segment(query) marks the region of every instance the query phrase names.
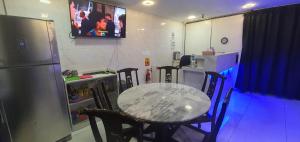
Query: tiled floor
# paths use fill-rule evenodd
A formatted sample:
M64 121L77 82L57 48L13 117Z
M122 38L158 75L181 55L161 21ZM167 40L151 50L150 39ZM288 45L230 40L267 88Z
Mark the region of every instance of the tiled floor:
M288 100L278 98L269 96L264 96L253 94L243 94L235 92L232 96L231 102L226 115L221 129L218 136L218 142L300 142L300 101ZM89 127L87 127L73 134L73 138L71 142L94 142L93 136ZM104 131L100 123L100 131ZM104 139L106 137L103 135Z

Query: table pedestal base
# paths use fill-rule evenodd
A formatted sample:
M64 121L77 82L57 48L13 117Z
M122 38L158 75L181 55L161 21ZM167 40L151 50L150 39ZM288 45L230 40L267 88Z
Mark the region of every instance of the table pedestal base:
M151 125L150 127L152 128L149 128L155 132L155 137L154 142L178 142L172 138L173 135L176 131L178 127L177 126L165 125Z

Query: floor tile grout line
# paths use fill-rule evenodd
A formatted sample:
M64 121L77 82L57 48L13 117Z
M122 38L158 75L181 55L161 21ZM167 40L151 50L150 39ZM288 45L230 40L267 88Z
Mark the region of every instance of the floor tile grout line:
M284 101L284 116L285 124L285 128L284 133L285 131L285 136L286 142L288 142L287 129L287 105L285 99Z
M246 113L248 110L253 100L252 96L248 104L247 105L245 110L242 115L240 119L237 123L237 124L234 128L233 132L229 138L227 142L231 142L232 136L236 130L236 129L240 124L246 114ZM242 94L245 95L247 94ZM252 95L251 93L250 95Z

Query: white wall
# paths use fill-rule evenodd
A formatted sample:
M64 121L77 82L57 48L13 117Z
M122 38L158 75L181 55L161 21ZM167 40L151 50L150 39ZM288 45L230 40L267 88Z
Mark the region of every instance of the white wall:
M139 77L141 82L143 82L145 73L144 60L145 57L150 57L153 66L167 65L171 65L172 57L172 51L175 50L183 51L183 23L172 21L129 9L127 9L127 39L69 39L70 28L68 0L51 0L51 4L43 4L38 1L40 0L28 0L24 1L16 0L6 0L8 15L21 16L26 17L41 18L41 13L48 14L48 19L51 19L55 21L55 25L62 67L64 69L76 69L80 72L110 68L115 70L127 67L135 67L139 68ZM174 32L176 45L175 49L171 49L171 36ZM164 26L161 26L161 22L168 23ZM0 7L3 6L1 2Z
M186 26L187 30L186 31L186 37L185 48L186 54L196 54L201 55L203 51L207 50L210 46L215 48L215 52L237 52L241 53L242 49L243 26L243 22L244 18L243 15L237 15L233 16L204 21L188 24ZM238 64L226 76L227 78L226 85L233 87L236 81L238 70ZM221 39L226 36L230 41L225 45L221 44ZM210 43L210 38L211 40L211 46Z
M190 55L194 54L198 55L202 54L202 51L204 51L210 48L210 42L211 28L211 24L212 24L211 20L208 20L203 22L199 22L188 24L186 26L186 33L185 50L185 54Z
M243 21L243 15L235 15L237 16L233 16L204 21L188 24L186 26L187 30L186 31L186 41L185 46L186 54L196 54L201 55L201 52L206 50L211 47L214 47L217 52L240 52L242 48ZM228 37L229 41L226 45L221 44L221 39L224 37ZM210 43L210 38L211 40L211 46Z
M215 48L216 51L223 52L240 52L242 48L243 25L243 19L244 19L243 15L235 15L237 16L233 16L222 18L220 18L212 20L212 41L211 46ZM227 37L229 40L230 41L226 44L225 45L221 44L221 40L223 37Z
M5 14L3 5L2 0L0 2L0 15L1 15Z

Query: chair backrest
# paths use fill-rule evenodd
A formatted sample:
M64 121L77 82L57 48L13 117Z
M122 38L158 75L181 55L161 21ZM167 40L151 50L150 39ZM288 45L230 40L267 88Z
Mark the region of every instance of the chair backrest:
M218 73L214 72L205 72L205 77L204 82L202 87L202 91L205 92L206 87L208 80L209 76L210 78L208 89L206 93L209 97L212 100L214 96L216 88L217 85L219 80L221 80L221 83L218 92L215 94L217 95L213 106L213 110L211 118L213 123L212 122L212 127L214 127L217 113L219 104L222 94L225 81L226 78Z
M136 68L124 68L126 69L122 69L118 71L117 71L119 78L119 82L120 92L122 92L129 88L133 87L132 72L134 71L136 75L136 82L138 86L139 84L138 75L138 71L137 73L138 69ZM124 73L125 73L125 78L126 88L123 87L122 83L121 74Z
M171 83L172 81L172 71L175 70L176 70L176 83L178 83L178 73L179 69L178 67L168 66L161 66L163 67L158 67L159 71L159 82L161 82L161 77L162 79L161 73L162 75L162 70L165 70L165 82L167 83Z
M222 93L222 91L224 86L225 80L226 78L218 73L216 72L205 72L205 77L203 85L201 90L204 92L205 92L205 90L207 86L206 87L208 80L209 76L210 78L210 80L207 92L206 92L208 96L209 96L211 100L213 96L214 95L217 84L220 78L221 82L221 86L220 87L219 92L218 94Z
M113 110L113 108L110 100L106 90L105 85L103 82L99 82L100 85L95 88L93 88L91 89L94 99L96 106L98 109L102 109Z
M211 134L209 140L210 138L210 142L215 142L219 131L222 125L222 123L224 119L226 112L227 109L230 102L231 95L233 91L232 87L227 94L222 104L222 106L221 111L217 119L217 121L215 127L213 127L212 131L211 129Z
M93 134L96 142L101 142L103 141L100 134L97 124L95 117L96 119L96 117L101 119L103 123L106 133L106 137L108 142L122 142L124 141L124 137L122 129L122 124L128 124L138 129L140 133L136 136L140 141L142 133L142 123L140 123L130 117L123 114L119 112L115 112L110 110L92 109L85 109L82 114L87 115L88 115Z
M185 55L181 57L180 62L179 68L182 68L183 66L187 66L191 64L191 55Z

